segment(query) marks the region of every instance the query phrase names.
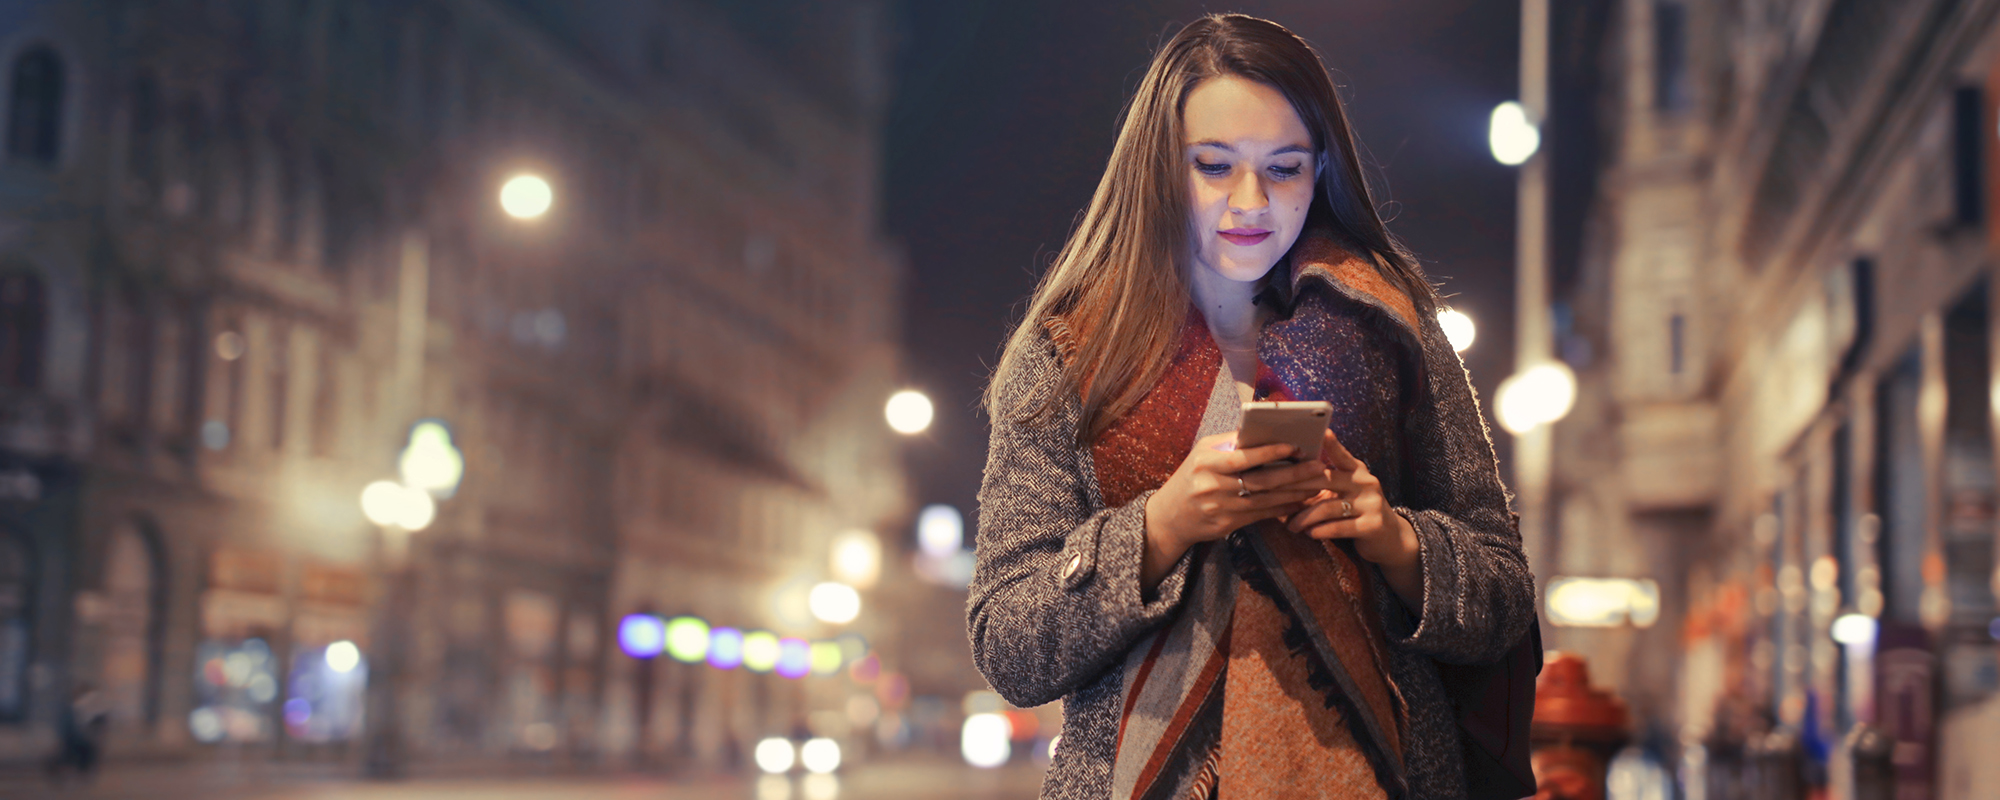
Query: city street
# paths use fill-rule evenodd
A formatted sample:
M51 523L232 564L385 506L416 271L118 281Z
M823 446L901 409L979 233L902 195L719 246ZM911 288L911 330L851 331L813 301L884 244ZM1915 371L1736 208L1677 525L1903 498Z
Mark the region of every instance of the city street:
M724 800L997 800L1035 797L1043 766L1029 763L985 771L934 756L878 761L843 771L837 776L793 775L788 778L719 776L680 779L639 775L493 778L419 778L394 782L301 777L254 781L230 777L221 770L138 768L108 770L89 786L56 787L26 779L0 779L0 798L64 798L72 800L109 800L122 798L228 800L513 800L572 798L614 800L675 800L701 798Z

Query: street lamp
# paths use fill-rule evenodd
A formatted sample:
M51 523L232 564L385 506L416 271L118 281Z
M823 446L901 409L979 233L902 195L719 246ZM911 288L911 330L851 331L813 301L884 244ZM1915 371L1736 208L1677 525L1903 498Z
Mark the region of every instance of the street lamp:
M1524 163L1538 151L1540 143L1540 133L1535 120L1531 120L1526 109L1520 102L1508 101L1496 106L1489 117L1489 146L1496 160L1507 166L1518 166Z
M1576 381L1573 371L1560 361L1549 361L1520 372L1504 380L1499 388L1495 411L1503 428L1517 435L1526 434L1539 426L1560 420L1572 408L1576 395Z
M885 406L885 416L891 428L902 434L909 435L920 433L928 428L933 418L933 406L929 398L921 392L914 390L903 390L892 395Z
M1438 321L1453 349L1457 352L1464 352L1472 345L1476 337L1476 328L1472 319L1462 312L1452 308L1440 308L1437 313Z
M371 670L375 676L370 691L370 734L366 762L367 771L375 777L396 777L402 773L403 759L398 714L403 645L408 623L406 610L414 593L408 555L408 535L426 528L436 519L436 499L453 496L463 476L463 457L453 445L447 427L437 420L422 420L412 427L409 440L398 459L402 481L377 480L362 490L359 500L365 516L378 527L381 535L380 566L387 584L377 616L380 670Z
M503 210L516 219L531 220L540 218L549 211L553 203L553 190L549 183L540 176L530 173L524 173L513 176L503 184L499 194L499 201Z

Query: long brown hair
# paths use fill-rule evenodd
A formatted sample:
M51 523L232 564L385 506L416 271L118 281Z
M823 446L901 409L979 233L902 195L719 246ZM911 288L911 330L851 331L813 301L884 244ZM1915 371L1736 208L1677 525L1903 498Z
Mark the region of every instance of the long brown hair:
M1239 14L1213 14L1188 24L1156 52L1145 76L1124 112L1113 153L1089 206L1032 297L1023 321L1010 337L986 394L987 411L999 422L999 386L1044 325L1059 317L1066 325L1066 388L1083 394L1078 440L1092 442L1145 395L1163 374L1177 344L1190 300L1185 275L1191 246L1189 195L1183 124L1185 99L1202 80L1229 74L1271 86L1285 96L1310 133L1321 164L1306 230L1331 230L1342 245L1371 260L1386 279L1408 294L1422 314L1434 313L1435 292L1408 251L1387 231L1377 211L1337 89L1317 52L1301 38L1274 22ZM1035 418L1049 409L1028 409Z

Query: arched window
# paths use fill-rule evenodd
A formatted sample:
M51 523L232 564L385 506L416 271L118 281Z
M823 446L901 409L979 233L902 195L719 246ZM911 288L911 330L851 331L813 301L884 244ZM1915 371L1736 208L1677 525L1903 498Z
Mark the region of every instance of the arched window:
M46 320L46 301L42 281L36 273L25 268L0 266L0 389L32 390L38 387L41 372Z
M26 681L31 653L33 578L35 574L28 549L22 540L5 529L0 529L0 720L18 720L23 716L27 703Z
M161 593L156 553L145 535L136 525L127 524L114 531L106 556L104 582L106 609L101 685L109 702L112 723L120 727L141 728L152 721L156 705L154 690L160 628L156 612Z
M49 47L39 46L30 49L17 58L13 66L7 145L8 156L52 165L59 157L64 78L61 60Z

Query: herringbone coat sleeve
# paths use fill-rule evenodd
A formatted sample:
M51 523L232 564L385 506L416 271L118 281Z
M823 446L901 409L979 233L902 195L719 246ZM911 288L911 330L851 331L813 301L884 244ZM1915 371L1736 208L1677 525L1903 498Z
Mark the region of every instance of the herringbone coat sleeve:
M1425 318L1419 331L1429 395L1417 408L1406 431L1412 451L1409 505L1397 508L1417 530L1422 563L1423 607L1413 626L1392 621L1389 632L1394 643L1446 663L1485 663L1499 659L1519 640L1535 617L1535 586L1483 418L1463 363L1434 319Z
M1061 698L1102 673L1178 606L1187 578L1189 561L1185 556L1154 590L1142 597L1140 574L1145 532L1144 506L1150 491L1120 507L1102 508L1088 451L1075 443L1080 402L1064 388L1059 357L1045 333L1009 372L995 377L998 394L979 504L975 570L969 590L968 627L975 664L996 691L1017 706L1031 707ZM1053 412L1035 416L1033 411L1053 399Z

